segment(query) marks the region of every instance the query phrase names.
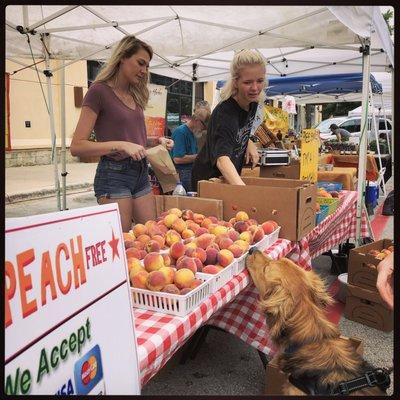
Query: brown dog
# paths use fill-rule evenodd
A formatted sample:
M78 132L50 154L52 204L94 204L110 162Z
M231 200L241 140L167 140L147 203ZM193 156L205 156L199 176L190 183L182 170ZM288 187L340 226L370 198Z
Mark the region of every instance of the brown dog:
M260 300L259 304L265 315L272 341L281 349L278 358L278 364L281 370L289 375L289 381L285 383L282 389L284 394L291 395L318 394L326 395L335 394L346 394L346 387L339 383L361 378L360 380L350 383L347 388L358 387L369 380L370 374L365 378L366 372L375 370L360 355L356 353L348 340L341 338L338 328L328 320L325 314L325 307L333 303L333 299L327 293L323 282L315 272L304 270L287 258L282 258L276 261L266 257L261 251L255 250L246 258L246 265L259 292ZM379 386L371 386L351 392L352 395L385 395L389 377L383 372L377 378Z

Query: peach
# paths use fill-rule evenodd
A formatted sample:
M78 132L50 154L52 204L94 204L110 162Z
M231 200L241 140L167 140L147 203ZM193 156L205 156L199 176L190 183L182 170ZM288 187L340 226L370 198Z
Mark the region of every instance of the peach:
M155 252L159 252L161 249L160 243L158 241L154 240L150 240L146 243L145 248L146 252L148 253Z
M263 229L265 234L269 234L276 230L278 228L278 224L275 222L277 221L269 220L262 223L261 226Z
M166 216L170 213L167 211L163 211L160 215L160 217L165 218L165 216Z
M382 248L381 253L387 254L385 255L388 255L393 252L388 249L383 249Z
M143 260L144 258L148 253L144 250L139 250L140 252L140 260Z
M168 284L169 284L173 283L174 279L175 272L174 268L167 266L163 266L165 267L161 267L158 271L162 272L165 276L167 283Z
M251 233L252 232L247 231L243 231L245 232L240 233L240 239L243 240L247 241L250 245L253 243L253 237Z
M193 282L191 286L191 289L193 289L201 285L204 282L200 279L196 278Z
M225 221L222 221L220 225L222 225L228 228L233 228L233 224L229 222Z
M212 223L208 226L208 229L209 233L215 234L214 233L214 231L217 226L219 226L219 224L216 224Z
M203 264L199 258L193 257L193 259L195 262L197 269L196 267L197 272L202 272L203 266Z
M242 248L244 254L247 250L249 250L250 245L249 242L248 242L244 240L238 239L240 240L236 240L233 244L236 244Z
M197 272L197 265L194 258L186 256L182 256L177 260L176 267L177 271L183 268L183 269L187 269L191 270L194 274Z
M198 247L194 247L190 246L191 247L186 246L185 249L184 255L189 257L193 257L192 255L195 251L197 248Z
M198 213L194 213L193 216L193 221L200 225L205 218L206 217L202 214Z
M191 230L190 229L186 229L182 231L181 235L183 239L188 239L194 237L195 237L195 233Z
M197 232L195 231L200 228L200 225L194 222L195 221L187 220L187 228L193 231L193 232Z
M184 288L180 290L180 295L185 295L189 293L190 291L191 293L192 288L190 287L188 288Z
M156 271L151 271L148 275L146 281L146 286L149 290L156 291L160 291L163 287L167 285L168 283L165 276L161 271L155 270Z
M161 255L163 259L164 263L165 266L167 267L171 266L171 262L172 260L170 256L168 254L162 253Z
M233 244L233 240L232 240L228 237L223 237L218 243L219 246L221 250L224 249L226 249Z
M141 235L147 234L148 232L148 230L146 226L142 224L138 223L133 226L133 233L137 238Z
M191 257L199 259L202 263L204 263L206 259L207 255L206 250L203 249L199 247L198 247L194 249L190 248L186 250L185 255Z
M175 214L169 214L165 216L163 221L166 227L171 228L174 222L180 218Z
M161 292L163 292L173 294L179 295L180 293L180 291L175 284L168 284L162 288Z
M213 248L217 250L218 252L220 249L219 245L215 242L213 242L208 246L207 246L206 250L209 248Z
M134 245L134 241L132 240L124 240L124 248L127 249L132 247L136 247Z
M169 250L169 255L174 258L177 259L184 255L185 253L186 248L184 244L181 242L175 242L174 244L173 242Z
M164 266L164 261L163 257L159 254L154 252L150 252L152 253L148 253L144 258L144 261L143 261L145 269L149 272L159 270L160 268Z
M218 250L210 246L206 248L206 260L204 261L204 265L216 264L218 260L218 256L219 248Z
M157 225L163 235L165 235L165 233L169 230L163 222L159 222L161 223L157 223Z
M249 217L247 213L243 211L239 211L236 215L235 217L237 221L248 221L249 219Z
M174 214L178 216L180 218L182 215L182 211L180 209L176 208L172 208L167 211L169 215L170 214Z
M232 217L234 218L231 218L228 222L233 225L237 222L236 218Z
M231 252L235 258L237 258L243 255L243 249L237 244L233 243L232 245L228 247L228 250L231 251Z
M258 226L254 225L249 225L248 229L246 229L254 235L255 231L257 230Z
M239 239L239 232L237 232L237 231L233 229L229 229L228 232L227 231L229 237L233 242Z
M132 258L142 259L140 257L141 255L140 250L134 247L132 247L125 250L125 251L127 259Z
M208 218L213 222L211 223L218 224L219 222L219 221L217 217L215 216L208 216Z
M264 231L262 227L257 227L256 231L253 234L253 243L256 243L263 239L265 235L264 236Z
M127 259L127 266L129 274L139 272L137 271L144 270L144 268L139 259L137 258L132 257L132 258Z
M246 221L237 221L233 226L233 228L239 233L243 233L241 232L247 231L249 225L248 225Z
M157 241L159 244L160 245L160 249L166 248L165 247L165 240L164 236L158 235L154 235L152 238L152 240Z
M380 260L383 260L386 256L386 254L381 252L379 252L379 253L375 255L375 259L376 258Z
M394 252L394 247L392 244L390 247L389 245L387 249L391 252Z
M250 225L254 225L258 226L258 223L256 219L251 218L246 222Z
M209 232L206 228L202 227L200 227L193 232L195 232L195 236L198 237L204 234L210 233Z
M144 249L145 243L138 240L135 240L133 243L133 247L138 248L136 249L142 250Z
M124 232L123 233L123 237L124 241L134 241L135 239L135 238L134 234L129 232L130 233Z
M195 238L197 246L202 248L205 249L213 242L215 241L216 236L212 234L206 233L205 233Z
M129 275L130 279L131 286L137 288L143 289L147 289L147 288L146 284L149 273L145 270L144 269L142 270L137 272L137 273Z
M171 227L171 228L179 233L183 232L186 228L187 229L186 223L183 219L179 218L176 220L175 220Z
M218 225L219 226L215 227L214 231L212 233L216 235L217 236L221 234L226 234L228 232L228 228L224 226Z
M223 268L211 264L204 267L202 273L211 274L215 274L219 273L222 269Z
M150 239L151 241L151 237L150 236L146 234L143 234L139 236L138 235L137 240L141 242L145 245Z
M163 233L159 226L159 225L156 224L151 226L148 229L148 234L152 239L155 236L163 236Z
M173 243L179 242L181 241L181 237L179 233L174 230L169 230L165 235L165 239L166 245L170 247Z
M189 220L193 220L193 215L194 215L193 211L189 209L184 209L186 210L183 210L181 218L186 221Z
M184 268L177 270L175 274L174 281L175 285L180 289L182 289L186 287L189 288L192 284L195 278L195 274L189 269L187 268Z
M213 225L213 222L208 218L204 218L200 225L200 226L206 228L207 230L212 223Z
M218 252L218 257L217 255L218 262L221 266L225 267L232 263L234 260L234 256L231 251L230 251L227 249L223 249Z
M197 242L191 241L190 242L186 244L186 249L191 248L195 249L196 248L198 247L196 243Z
M156 221L152 220L147 220L149 221L146 221L144 225L145 225L148 230L151 226L152 226L156 225Z
M375 256L380 253L379 250L373 249L369 251L368 250L368 254L373 255L371 256Z

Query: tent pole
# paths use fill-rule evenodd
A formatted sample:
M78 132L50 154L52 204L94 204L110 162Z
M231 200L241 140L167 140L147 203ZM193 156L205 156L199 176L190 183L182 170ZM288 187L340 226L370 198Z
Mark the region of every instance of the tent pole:
M43 41L47 47L44 49L46 68L44 72L46 76L47 82L48 98L48 102L50 121L50 126L52 146L52 158L54 166L54 175L55 189L57 200L57 206L58 210L61 210L60 195L60 184L58 174L58 164L57 149L55 127L54 114L52 94L52 85L51 78L53 75L51 71L50 61L49 56L48 50L50 50L49 43L49 39L50 39L48 35L42 35Z
M193 63L192 66L193 69L192 76L192 113L194 112L195 104L196 89L197 73L197 66L199 66L195 63Z
M395 86L394 73L394 69L395 68L391 67L391 75L392 85L391 84L392 91L392 117L392 128L391 133L392 131L391 140L391 155L392 171L394 171L394 142L395 122L395 115L394 108L395 100L394 95L395 89L394 91Z
M61 71L60 87L61 93L60 100L61 104L61 108L60 112L61 116L61 165L62 173L61 171L62 191L62 210L67 210L66 201L66 179L67 175L66 168L66 129L65 106L65 68L62 68ZM61 61L62 66L64 66L64 60Z
M372 126L374 131L376 144L377 146L377 151L379 163L379 175L382 176L383 186L383 191L385 197L386 195L386 190L385 183L382 172L382 164L380 148L379 143L379 139L378 130L376 122L375 107L372 94L372 89L371 82L369 82L370 98L372 114L372 124L371 129L372 131ZM379 111L378 118L380 114L380 112Z
M381 105L382 105L384 121L385 125L386 137L388 148L389 154L391 154L391 147L389 135L387 123L387 116L384 103L383 97L383 93L381 93Z
M370 75L370 53L369 49L370 41L369 39L364 39L362 47L362 74L363 78L362 83L362 103L361 126L359 150L358 176L357 191L356 227L356 240L360 246L362 243L361 231L362 219L362 215L364 203L365 183L366 170L367 140L368 132L367 134L368 114L368 95Z

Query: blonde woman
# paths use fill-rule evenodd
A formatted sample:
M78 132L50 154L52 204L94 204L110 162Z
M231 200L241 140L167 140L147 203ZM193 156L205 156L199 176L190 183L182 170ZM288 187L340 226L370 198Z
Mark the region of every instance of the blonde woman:
M143 223L150 219L155 219L155 206L148 175L148 167L145 148L147 136L143 111L149 99L149 92L147 85L149 75L148 68L153 55L152 47L133 36L126 36L118 44L114 50L110 59L101 70L85 96L79 120L71 144L70 149L72 156L101 156L96 172L94 183L95 195L99 204L118 202L123 232L127 232L131 229L132 221ZM172 148L174 141L165 138L167 148ZM96 134L96 142L88 140L92 131Z
M240 175L244 163L251 162L253 166L257 165L259 158L256 146L250 139L250 134L258 103L262 103L265 97L264 90L266 69L264 59L258 52L250 50L242 50L234 56L230 68L231 76L222 89L220 101L213 111L208 126L205 144L195 160L192 172L192 187L195 189L199 180L223 176L229 184L245 185Z

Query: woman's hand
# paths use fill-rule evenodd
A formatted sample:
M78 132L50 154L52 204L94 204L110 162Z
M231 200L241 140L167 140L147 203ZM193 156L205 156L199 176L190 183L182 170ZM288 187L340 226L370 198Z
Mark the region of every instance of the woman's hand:
M123 145L121 149L119 148L114 150L118 153L115 158L116 160L126 158L127 156L132 158L133 160L138 161L146 157L146 151L144 147L140 145L129 142L123 142Z
M245 161L246 165L250 160L252 163L252 170L258 164L260 157L255 144L250 140L249 139L248 144L245 156Z
M171 150L172 149L174 145L174 141L171 139L164 137L159 137L159 143L165 147L166 147L167 150Z
M378 273L376 286L380 295L384 302L388 305L391 310L393 310L393 304L394 298L393 285L394 281L393 280L394 258L394 253L392 253L387 256L378 264L377 269Z

